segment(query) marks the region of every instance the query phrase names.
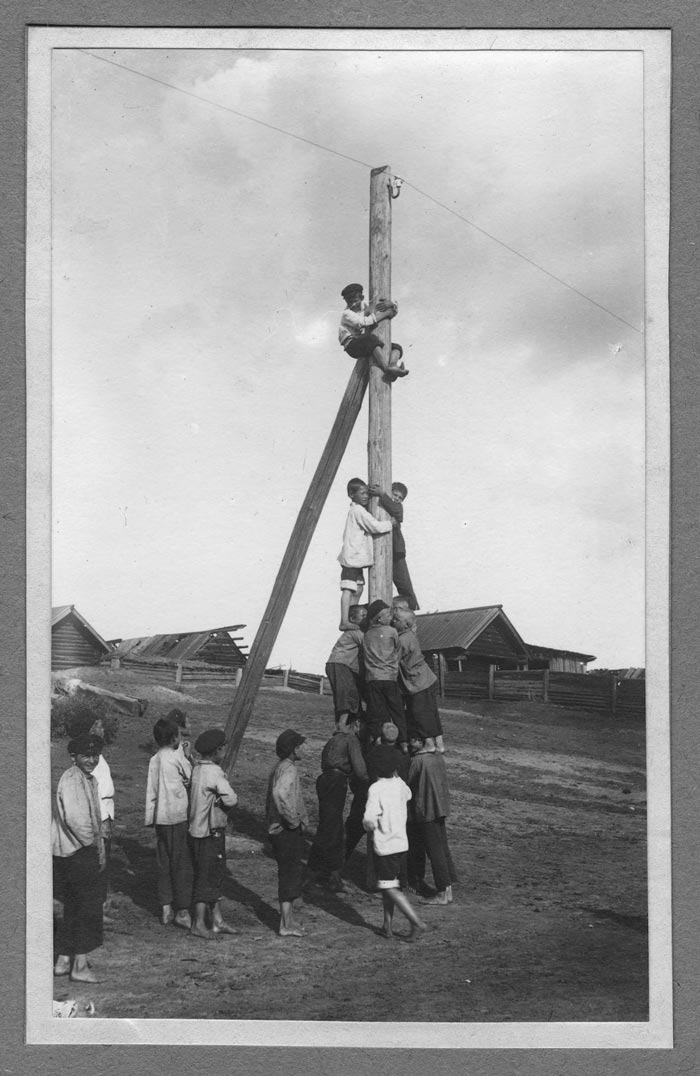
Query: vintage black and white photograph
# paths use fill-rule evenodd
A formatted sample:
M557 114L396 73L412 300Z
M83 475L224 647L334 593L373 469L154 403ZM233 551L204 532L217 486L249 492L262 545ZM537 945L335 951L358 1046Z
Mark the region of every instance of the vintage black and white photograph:
M669 41L665 31L192 30L42 27L29 31L28 314L29 437L36 447L30 510L29 720L32 841L29 856L28 1041L284 1045L662 1047L672 1045L668 684L668 371L667 308Z

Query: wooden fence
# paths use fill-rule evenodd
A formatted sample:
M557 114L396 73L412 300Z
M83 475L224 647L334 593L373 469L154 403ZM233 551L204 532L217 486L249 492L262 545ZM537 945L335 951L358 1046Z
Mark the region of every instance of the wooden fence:
M520 701L540 701L568 707L585 709L618 716L643 719L645 715L645 681L641 679L621 679L614 673L595 675L553 672L549 670L500 670L491 665L486 676L478 670L445 673L442 696L446 699L481 699Z

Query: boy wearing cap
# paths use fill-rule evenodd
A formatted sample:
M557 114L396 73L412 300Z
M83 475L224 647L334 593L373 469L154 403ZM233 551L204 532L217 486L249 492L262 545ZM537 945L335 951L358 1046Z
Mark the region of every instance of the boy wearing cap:
M278 867L278 898L280 906L279 936L303 937L303 931L295 922L293 914L293 902L302 896L303 860L304 846L303 829L308 826L308 818L302 795L301 785L295 762L299 760L301 746L306 742L306 738L293 729L287 729L277 737L275 749L278 760L269 777L266 801L266 825Z
M347 484L347 493L351 501L345 525L341 550L337 558L341 566L341 615L339 628L342 632L354 629L355 625L349 617L350 608L360 602L364 586L364 569L374 563L373 539L378 535L387 534L392 530L393 520L379 520L368 511L369 491L367 484L363 479L354 477Z
M437 701L437 677L424 658L415 630L416 616L410 609L394 606L392 620L399 636L399 680L405 703L409 740L413 735L434 738L439 752L444 753L443 731Z
M406 599L409 608L414 611L420 608L414 591L406 560L406 546L401 527L403 520L403 503L407 496L408 491L406 486L400 482L392 482L390 496L377 485L372 485L368 487L371 496L376 496L384 509L395 522L392 532L392 572L393 582L400 598Z
M353 626L342 633L336 642L325 665L325 672L330 684L333 698L336 725L343 725L360 717L362 713L363 669L361 664L364 628L367 624L367 605L351 605L348 613L349 621Z
M214 728L202 733L195 742L195 750L200 757L193 768L189 807L189 834L192 839L194 868L193 900L195 914L190 933L195 936L209 940L222 933L235 934L237 930L224 921L219 904L225 869L225 833L228 812L239 802L220 765L224 755L226 741L224 731Z
M377 779L370 785L363 822L365 828L373 837L373 856L377 877L377 886L382 896L384 919L380 934L387 939L393 939L393 909L398 908L411 923L411 931L405 940L414 942L421 933L428 931L428 926L416 913L406 895L401 891L399 878L405 871L405 863L408 847L406 826L407 818L407 804L411 797L411 790L398 775L395 762L390 756L382 755L375 762Z
M368 611L369 626L364 635L363 648L367 705L367 721L370 738L375 741L379 737L382 724L387 721L393 722L399 730L399 744L402 751L407 752L407 730L403 703L397 681L399 670L399 638L396 629L391 626L391 609L385 602L378 599L370 604Z
M103 931L101 875L105 867L105 853L102 832L99 792L94 774L103 746L102 739L89 733L84 733L72 738L67 746L73 765L59 778L51 829L53 862L56 880L59 885L64 907L62 928L58 942L58 954L54 968L55 976L69 975L72 981L92 983L99 982L89 964L87 954L102 945Z
M390 358L388 363L383 354L383 340L371 331L380 321L394 318L398 312L398 304L380 300L373 312L365 303L362 284L352 282L342 290L341 294L346 303L346 307L341 316L339 331L339 342L347 354L356 359L372 359L376 364L392 381L409 373L400 360L403 352L399 344L392 345Z

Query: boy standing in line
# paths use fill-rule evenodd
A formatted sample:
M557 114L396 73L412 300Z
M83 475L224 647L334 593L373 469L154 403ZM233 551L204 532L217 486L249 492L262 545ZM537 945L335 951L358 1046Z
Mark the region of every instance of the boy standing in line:
M341 566L341 615L339 627L341 631L352 630L355 626L348 617L351 606L359 603L364 587L364 569L371 566L374 562L373 538L378 535L388 533L392 530L393 520L377 520L367 509L370 494L366 482L359 478L352 478L347 485L347 492L351 501L344 529L342 547L338 559Z
M300 748L306 742L306 738L291 728L278 735L275 748L278 760L269 777L266 804L266 823L278 868L278 898L280 906L280 918L279 933L281 937L301 937L304 933L294 920L293 911L294 901L302 896L303 863L304 843L303 830L309 823L302 795L301 785L295 764L299 759Z
M219 904L225 869L225 831L229 811L239 802L220 765L224 756L226 741L223 729L211 728L202 733L195 742L195 750L200 757L193 769L189 810L189 831L193 846L194 874L193 899L195 915L190 934L210 941L222 933L237 934L236 929L224 921Z
M145 811L145 826L154 826L156 837L157 885L162 925L173 923L190 930L192 924L190 910L192 899L193 869L188 833L188 794L192 773L192 764L180 751L180 727L167 717L158 720L153 727L153 737L159 749L149 762Z
M406 599L410 609L414 611L420 609L413 587L406 560L406 546L401 527L403 520L403 504L408 492L407 487L402 482L392 482L391 497L377 485L372 485L368 487L371 496L377 496L383 508L396 522L392 532L392 568L393 582L399 597Z

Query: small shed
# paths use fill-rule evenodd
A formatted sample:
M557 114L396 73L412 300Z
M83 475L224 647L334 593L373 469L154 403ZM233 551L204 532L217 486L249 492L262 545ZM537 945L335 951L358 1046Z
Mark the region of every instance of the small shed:
M57 669L98 665L110 651L110 646L72 605L65 605L52 608L51 643L51 669Z
M572 651L555 649L527 644L527 648L529 656L528 663L528 670L548 670L553 672L576 673L587 673L587 665L595 660L595 656Z
M176 666L189 662L198 662L235 669L245 666L246 656L243 652L244 647L238 645L243 637L234 637L230 633L244 628L244 623L208 629L204 631L164 634L128 639L113 640L113 657L126 663L163 664Z

